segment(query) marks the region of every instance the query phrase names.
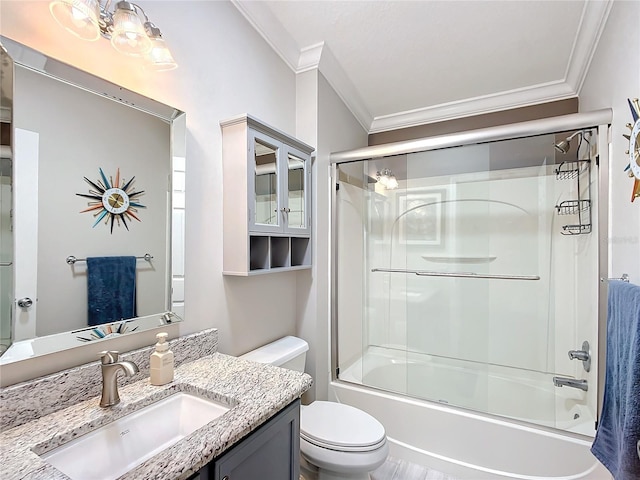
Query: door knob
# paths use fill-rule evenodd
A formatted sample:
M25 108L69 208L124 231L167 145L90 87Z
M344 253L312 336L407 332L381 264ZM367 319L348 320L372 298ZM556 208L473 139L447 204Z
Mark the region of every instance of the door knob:
M22 308L27 308L31 307L33 303L32 299L25 297L26 298L19 299L17 302L18 306Z

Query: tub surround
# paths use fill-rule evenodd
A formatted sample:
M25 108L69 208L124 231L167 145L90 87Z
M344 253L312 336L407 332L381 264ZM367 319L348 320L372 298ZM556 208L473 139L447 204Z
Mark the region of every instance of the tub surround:
M32 380L0 389L0 430L5 430L76 404L93 397L99 397L101 392L101 378L100 363L97 358L96 361ZM208 329L169 341L170 348L174 353L176 367L217 352L218 342L218 329ZM134 362L139 368L139 373L131 377L117 379L120 386L149 378L149 359L155 348L154 344L121 355L120 359ZM41 361L46 361L44 356Z
M121 404L103 410L98 406L99 396L93 397L23 424L3 432L0 438L2 479L65 479L68 478L38 456L75 438L176 392L183 390L230 405L230 410L197 431L146 461L126 474L120 479L185 479L225 451L300 396L311 387L312 380L309 375L215 353L177 367L174 382L161 387L151 386L147 378L120 387ZM98 370L91 383L100 383ZM28 398L23 400L24 408L30 408ZM31 398L35 405L38 399Z

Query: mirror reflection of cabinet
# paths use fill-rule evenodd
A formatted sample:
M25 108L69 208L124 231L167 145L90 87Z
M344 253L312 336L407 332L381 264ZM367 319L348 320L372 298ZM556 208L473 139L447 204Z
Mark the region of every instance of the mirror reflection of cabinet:
M243 115L221 122L223 137L224 219L224 273L231 275L244 275L310 268L311 264L311 207L310 199L311 155L313 148L294 138L247 115Z

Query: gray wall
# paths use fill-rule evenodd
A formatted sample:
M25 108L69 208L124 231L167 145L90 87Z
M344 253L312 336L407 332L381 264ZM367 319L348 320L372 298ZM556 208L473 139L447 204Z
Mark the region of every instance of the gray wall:
M629 274L633 283L640 284L640 199L630 202L633 182L624 170L629 163L628 155L624 152L629 148L629 142L621 135L630 133L625 124L632 123L631 113L627 103L627 98L638 98L640 94L640 30L637 25L640 14L640 1L614 1L612 8L580 93L580 111L589 111L605 108L613 108L613 121L611 129L611 140L613 145L610 161L610 220L611 227L609 239L611 276L618 277L624 273Z
M328 395L328 385L331 375L330 369L331 271L330 243L331 239L331 191L329 157L330 153L365 146L367 142L367 134L323 75L315 70L298 75L297 81L298 135L301 140L309 142L316 140L313 144L317 145L316 158L313 165L313 228L314 233L313 256L313 268L310 275L306 274L299 276L298 317L297 333L311 343L306 370L315 378L314 388L305 395L305 400L326 399Z
M297 283L297 272L264 275L257 278L222 278L222 158L220 120L244 113L248 113L289 134L295 134L295 75L230 2L183 1L178 9L175 2L147 1L144 5L145 10L160 28L179 65L178 69L170 72L154 73L143 70L139 61L117 53L107 41L84 42L61 30L48 11L48 1L1 2L0 31L7 36L79 68L186 112L187 116L186 185L185 321L180 326L180 334L186 334L213 327L219 328L219 352L240 354L276 338L296 332L296 303L300 288L304 297L309 293ZM54 362L37 360L13 366L19 377L28 378L41 372ZM50 356L57 366L71 364L78 359L77 353L64 352Z

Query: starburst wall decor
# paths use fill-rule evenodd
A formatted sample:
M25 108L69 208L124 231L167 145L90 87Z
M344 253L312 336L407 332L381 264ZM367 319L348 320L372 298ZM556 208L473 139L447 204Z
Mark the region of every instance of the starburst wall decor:
M143 194L145 190L134 191L133 183L135 175L128 181L120 177L119 167L117 170L115 180L111 176L108 180L101 167L99 170L101 179L94 182L85 177L83 178L91 187L88 194L79 193L75 195L90 199L88 203L89 208L83 210L79 213L92 212L96 219L92 228L105 219L105 225L110 225L110 232L113 233L114 225L123 226L129 231L128 222L134 219L140 222L140 218L136 215L139 208L147 208L139 203L137 197Z

